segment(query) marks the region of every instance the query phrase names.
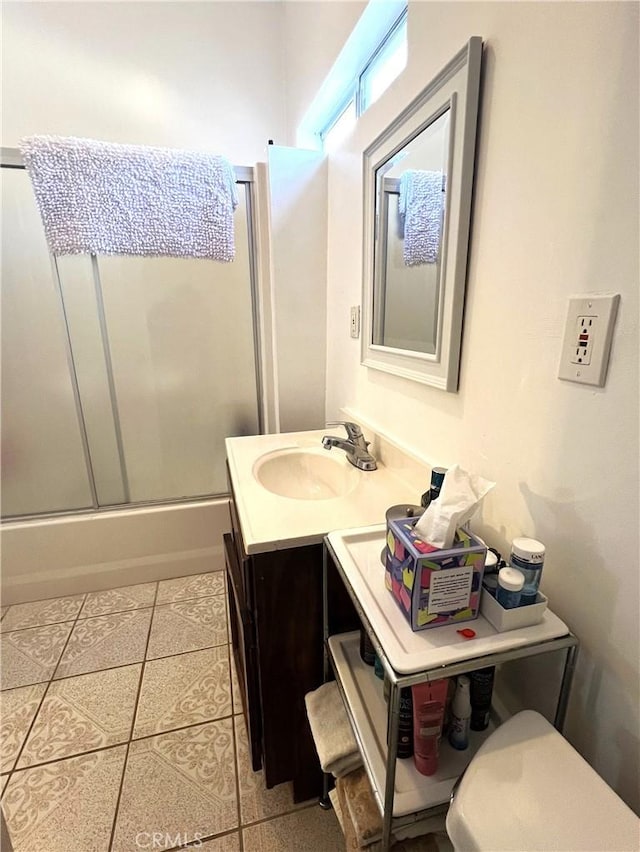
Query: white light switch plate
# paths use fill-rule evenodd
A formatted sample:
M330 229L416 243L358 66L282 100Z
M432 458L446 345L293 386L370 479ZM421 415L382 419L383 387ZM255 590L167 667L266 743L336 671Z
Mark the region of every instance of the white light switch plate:
M613 332L618 305L620 298L619 294L611 295L583 296L571 297L569 301L562 352L558 377L570 381L603 387L605 383Z
M352 306L350 310L350 336L353 338L358 338L360 334L360 305L356 306Z

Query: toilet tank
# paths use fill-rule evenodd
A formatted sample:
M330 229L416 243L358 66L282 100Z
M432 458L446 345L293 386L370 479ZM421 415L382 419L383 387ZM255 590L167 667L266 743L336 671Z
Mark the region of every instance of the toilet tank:
M502 725L487 739L469 765L454 793L446 821L447 832L455 849L461 852L543 852L637 852L640 848L640 820L547 720L537 712L528 710L517 714Z

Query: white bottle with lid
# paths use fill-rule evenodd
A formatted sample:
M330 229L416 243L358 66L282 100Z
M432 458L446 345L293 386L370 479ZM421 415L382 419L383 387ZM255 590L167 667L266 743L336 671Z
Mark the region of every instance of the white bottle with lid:
M537 594L544 563L545 553L545 546L540 541L525 537L519 537L512 540L510 560L511 565L522 573L524 578L524 586L522 591L520 605L529 605L537 603Z
M469 733L469 728L471 713L470 688L470 680L468 676L462 675L457 677L456 684L456 688L451 707L451 716L449 732L449 742L455 748L462 751L468 747Z
M503 567L498 574L498 584L496 592L496 599L503 608L508 609L520 606L521 593L525 582L523 574L517 569L512 567Z

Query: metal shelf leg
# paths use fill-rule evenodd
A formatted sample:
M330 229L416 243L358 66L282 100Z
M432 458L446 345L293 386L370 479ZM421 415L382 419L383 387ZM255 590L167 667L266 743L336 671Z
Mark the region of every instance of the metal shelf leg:
M568 701L575 669L578 651L578 644L577 643L567 649L563 674L554 721L554 725L559 732L563 733Z
M394 799L396 764L399 728L400 689L396 682L390 681L388 728L389 738L387 756L385 787L385 795L383 819L382 846L382 852L388 852L391 847L391 833Z
M330 666L328 655L327 644L329 630L328 621L328 595L327 574L328 558L326 545L323 545L323 552L322 591L323 597L323 684L329 680ZM332 806L329 796L330 775L323 772L323 786L322 795L319 801L319 806L325 810L330 810Z
M321 798L319 800L319 804L322 809L327 810L332 810L332 804L329 795L330 775L326 773L323 773L323 790Z

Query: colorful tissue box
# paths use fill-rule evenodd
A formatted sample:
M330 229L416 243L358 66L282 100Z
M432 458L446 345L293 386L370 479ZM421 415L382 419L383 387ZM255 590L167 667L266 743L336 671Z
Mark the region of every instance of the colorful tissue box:
M413 529L418 518L388 520L387 533L385 582L414 631L472 620L478 616L484 567L487 549L483 543L466 529L458 529L453 546L444 550L435 549L416 535Z

